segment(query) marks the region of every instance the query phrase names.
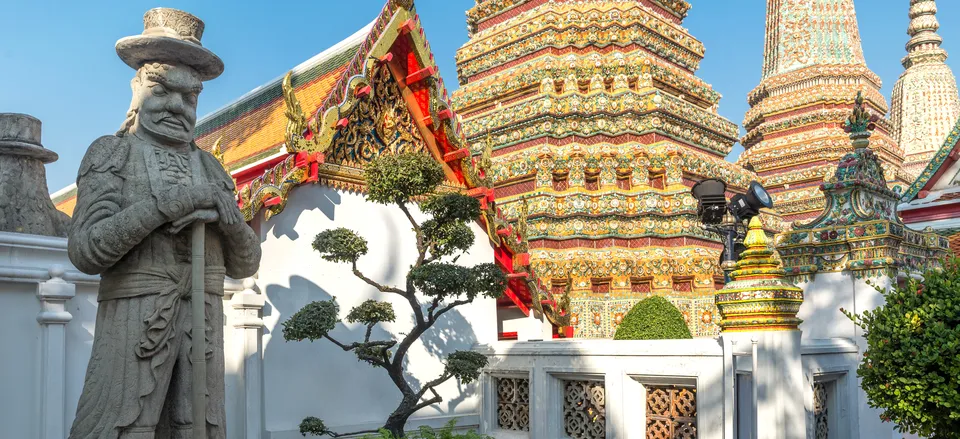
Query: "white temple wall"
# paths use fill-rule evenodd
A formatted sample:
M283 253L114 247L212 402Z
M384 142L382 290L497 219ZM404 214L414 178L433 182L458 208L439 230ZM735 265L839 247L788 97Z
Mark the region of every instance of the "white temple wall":
M822 339L837 337L847 338L854 341L858 348L857 357L858 363L863 357L863 353L866 349L866 341L862 334L862 330L840 312L840 307L857 315L869 310L873 310L884 303L884 296L864 278L858 278L850 271L819 273L809 282L798 283L797 286L804 290L804 302L798 315L803 321L800 327L803 332L804 343L816 342ZM880 421L880 410L869 407L866 395L859 387L859 383L855 371L849 375L856 384L855 390L859 436L853 433L850 437L887 439L891 438L900 439L902 435L893 431L893 425ZM893 285L893 280L885 276L868 280L872 284L887 289Z
M393 303L399 321L375 327L373 339L395 336L412 328L412 314L406 301L398 296L381 293L353 276L348 265L324 261L312 247L313 238L323 230L339 227L352 229L368 240L369 253L358 261L358 267L365 275L383 284L403 286L408 267L416 260L415 238L408 221L399 209L367 202L362 195L319 185L304 185L293 190L283 213L261 224L263 259L257 283L266 300L264 309L263 368L265 408L265 428L274 439L299 438L298 425L305 416L317 416L336 432L378 428L399 402L399 393L384 372L372 367L327 341L285 342L282 336L282 323L309 302L336 297L342 318L355 306L368 299L388 300ZM497 341L496 305L493 299L478 299L472 304L459 307L448 313L408 353L410 375L421 383L434 378L444 370L440 358L456 350L468 350L478 343L491 343ZM444 401L417 414L408 427L424 424L440 425L457 416L459 425L477 425L478 400L474 385L460 386L452 379L438 390ZM493 261L493 251L481 228L473 225L477 238L471 251L457 262L468 266ZM364 328L359 324L339 325L330 335L345 343L362 340ZM415 216L421 221L424 216L415 211Z

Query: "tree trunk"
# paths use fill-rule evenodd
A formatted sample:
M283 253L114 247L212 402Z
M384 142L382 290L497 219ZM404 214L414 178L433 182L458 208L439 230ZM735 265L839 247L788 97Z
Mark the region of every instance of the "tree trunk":
M414 408L417 403L416 398L412 395L408 396L405 396L395 411L389 416L384 425L383 428L387 430L397 439L404 438L405 426L409 418L414 412Z

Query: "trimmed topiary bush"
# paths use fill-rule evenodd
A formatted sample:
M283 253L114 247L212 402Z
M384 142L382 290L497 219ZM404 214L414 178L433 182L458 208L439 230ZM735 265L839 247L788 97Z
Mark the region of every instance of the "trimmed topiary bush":
M626 315L617 329L614 340L648 340L671 339L691 339L692 335L681 313L674 305L664 298L659 296L652 296L636 304Z

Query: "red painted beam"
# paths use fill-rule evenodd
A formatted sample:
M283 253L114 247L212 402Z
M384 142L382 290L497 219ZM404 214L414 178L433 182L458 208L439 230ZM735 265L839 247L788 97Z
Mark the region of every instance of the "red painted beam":
M502 332L498 334L498 340L501 341L507 341L518 340L518 333L516 332Z
M442 120L448 120L453 118L454 114L452 110L450 109L446 109L439 112L438 113L438 117Z
M530 316L530 310L512 289L509 285L504 292L505 296L509 298L524 314L526 316Z
M438 70L436 66L431 66L419 70L412 73L407 76L406 81L406 85L410 86L411 85L417 83L426 78L434 76Z
M519 279L527 279L528 277L528 273L524 272L520 272L516 273L511 273L507 274L507 278L508 280Z
M469 151L466 147L458 150L445 154L443 158L444 162L449 163L466 157L469 155Z
M282 201L281 197L272 197L265 200L264 205L266 207L270 207L278 205L282 203Z

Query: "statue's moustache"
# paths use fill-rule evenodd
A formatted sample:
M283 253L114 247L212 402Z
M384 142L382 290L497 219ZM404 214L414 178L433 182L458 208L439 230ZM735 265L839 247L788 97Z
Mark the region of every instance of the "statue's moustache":
M152 122L157 123L163 122L164 120L168 120L174 122L182 127L186 127L186 123L171 113L167 112L160 112L162 113L155 114L152 118Z

